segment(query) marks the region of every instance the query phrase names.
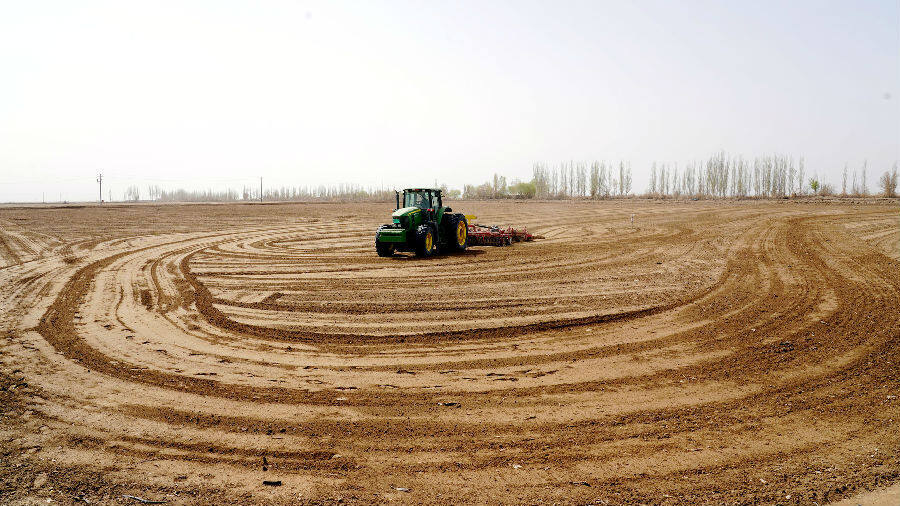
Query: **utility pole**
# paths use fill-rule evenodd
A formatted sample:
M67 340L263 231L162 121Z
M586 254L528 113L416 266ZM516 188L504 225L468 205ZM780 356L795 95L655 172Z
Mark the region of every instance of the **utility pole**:
M102 198L102 182L103 176L102 172L100 172L97 177L97 179L96 179L99 184L99 202L101 205L103 201Z
M263 200L263 188L262 177L260 177L260 196L259 198L261 203Z

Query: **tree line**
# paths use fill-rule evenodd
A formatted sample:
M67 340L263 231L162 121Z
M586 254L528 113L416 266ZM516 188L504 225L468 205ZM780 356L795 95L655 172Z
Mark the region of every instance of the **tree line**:
M850 171L848 165L844 166L840 191L814 173L810 175L807 171L804 159L778 154L747 159L740 156L730 156L720 152L700 161L693 161L680 168L678 164L652 162L648 187L642 196L654 198L779 198L814 195L831 196L870 196L867 178L867 163ZM561 163L552 167L542 163L534 163L532 180L525 182L516 180L507 186L505 178L495 174L492 180L477 186L465 185L463 193L464 198L488 199L497 198L530 198L553 199L582 198L601 199L632 195L632 178L630 162L614 163L595 161ZM878 182L878 194L896 198L898 186L898 170L896 161L891 169L884 172Z
M751 196L769 198L804 195L806 186L806 170L804 160L782 155L773 155L757 157L752 160L729 156L724 153L718 153L703 161L687 163L679 172L678 164L652 163L649 186L646 195L654 197L725 198L729 197L742 198Z
M756 157L751 160L738 156L734 157L720 153L709 157L706 161L688 163L679 173L677 164L654 163L651 168L650 180L646 194L651 197L666 198L688 197L693 198L779 198L810 195L855 197L868 196L870 192L867 179L867 161L858 169L850 170L846 163L843 169L840 191L832 184L823 180L815 173L808 175L803 158L796 159L783 155L772 155ZM884 172L878 182L878 194L888 197L897 197L898 167L896 161L891 169Z
M535 163L532 168L532 179L528 181L514 180L508 184L506 177L495 174L492 180L479 185L465 185L461 197L469 199L524 198L553 199L584 198L606 198L630 195L632 191L632 171L630 162L621 161L617 164L605 161L583 162L570 161L551 166L545 163Z
M230 188L222 190L206 189L202 190L164 189L155 185L148 186L145 193L136 185L129 186L124 193L124 201L136 201L145 200L165 202L211 202L294 201L298 202L321 201L356 201L385 202L394 200L394 191L389 189L366 187L353 184L339 184L337 185L301 186L283 186L275 188L262 188L244 185L240 190Z
M720 152L700 161L692 161L681 167L674 163L652 162L649 183L642 196L654 198L779 198L810 195L870 196L867 178L868 163L852 170L845 164L842 174L840 190L814 173L808 174L804 159L778 154L762 156L749 159ZM633 195L632 165L626 161L610 162L604 161L582 162L569 161L552 165L541 162L533 164L531 181L509 180L504 176L495 173L491 179L479 185L466 185L460 190L441 185L445 195L450 198L481 199L596 199L619 198ZM144 194L138 186L129 186L123 195L125 201L202 202L280 201L347 201L390 202L394 201L394 190L353 184L266 188L244 185L241 189L207 190L164 189L158 186L148 186ZM892 168L884 172L878 180L878 194L896 198L898 187L898 167L896 161Z

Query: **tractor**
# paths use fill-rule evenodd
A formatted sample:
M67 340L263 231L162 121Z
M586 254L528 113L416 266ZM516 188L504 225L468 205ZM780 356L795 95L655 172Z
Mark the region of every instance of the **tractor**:
M390 257L397 251L414 251L419 257L428 257L440 252L460 252L465 250L468 244L468 223L465 215L452 212L452 208L443 206L441 189L420 188L418 189L404 189L402 193L402 208L400 192L396 192L396 208L392 215L392 223L380 226L375 233L376 253L382 257Z

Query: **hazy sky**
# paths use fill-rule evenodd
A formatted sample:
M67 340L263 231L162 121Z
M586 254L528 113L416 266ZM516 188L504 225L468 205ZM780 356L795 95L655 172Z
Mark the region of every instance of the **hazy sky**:
M721 150L747 156L776 152L806 157L807 167L837 184L844 162L858 168L867 158L870 190L879 174L900 156L900 1L779 1L399 2L58 1L0 0L0 201L71 200L96 198L95 173L102 169L117 200L129 184L196 188L255 185L260 175L267 186L352 182L404 186L443 181L452 186L485 181L494 172L529 180L533 161L630 159L635 171L635 190L644 191L651 161L688 162Z

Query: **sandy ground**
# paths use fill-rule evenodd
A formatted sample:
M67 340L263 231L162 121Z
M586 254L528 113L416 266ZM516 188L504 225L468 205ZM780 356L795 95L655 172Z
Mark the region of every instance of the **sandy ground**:
M893 203L703 202L634 202L459 202L451 205L484 223L526 225L545 239L504 248L483 247L431 259L376 257L372 233L392 209L384 204L335 204L0 207L0 440L2 444L0 504L140 504L126 495L178 504L418 503L821 504L895 490L900 474L900 208Z
M896 506L900 505L900 485L894 485L888 488L857 494L856 496L833 503L833 506Z

